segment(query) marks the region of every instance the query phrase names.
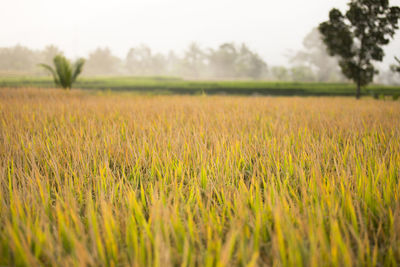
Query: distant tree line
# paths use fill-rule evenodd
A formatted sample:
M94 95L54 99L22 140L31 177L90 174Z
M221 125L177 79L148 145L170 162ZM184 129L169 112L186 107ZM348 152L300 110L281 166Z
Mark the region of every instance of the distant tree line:
M195 43L191 43L181 56L172 50L168 54L154 53L147 45L141 45L131 48L123 60L113 55L110 49L106 48L99 48L89 54L84 74L87 75L122 75L145 76L178 76L196 79L237 79L262 79L267 77L268 70L267 65L263 59L256 53L248 48L245 44L238 46L233 43L227 43L223 44L216 49L203 49Z
M208 48L204 49L195 43L190 44L183 52L178 54L174 51L165 54L153 52L147 45L141 45L129 49L125 58L116 57L109 48L97 48L88 55L82 75L87 76L113 76L117 75L132 76L176 76L191 79L257 79L294 82L342 82L347 81L340 71L337 58L329 56L322 41L318 30L314 28L305 38L303 42L303 49L295 52L289 56L291 66L269 66L256 52L251 50L246 44L225 43L216 48ZM63 54L61 50L54 45L48 46L42 50L32 50L22 46L18 45L13 47L0 48L0 75L14 74L19 75L48 75L43 69L38 67L38 63L52 64L53 58L59 54ZM388 72L382 71L377 81L385 83L398 83L400 76L389 72L388 68Z
M19 45L12 47L0 48L0 74L7 74L36 75L44 74L47 72L38 66L39 63L50 64L53 62L53 59L56 55L64 53L60 49L53 45L49 45L42 50L32 50L26 47Z

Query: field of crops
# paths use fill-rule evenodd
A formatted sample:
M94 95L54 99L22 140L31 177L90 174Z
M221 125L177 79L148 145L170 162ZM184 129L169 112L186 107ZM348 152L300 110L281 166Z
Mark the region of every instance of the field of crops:
M396 101L344 98L307 98L219 96L163 96L115 94L99 95L78 91L2 88L0 96L0 266L213 266L397 266L400 262L400 103Z
M256 95L279 96L355 96L355 85L351 83L317 83L283 82L251 81L191 81L178 78L168 77L99 77L95 78L81 77L74 86L75 88L88 89L118 91L125 91L152 94L173 94L196 95L203 94L212 95L216 94L225 95ZM54 87L53 80L49 77L26 77L14 76L7 77L0 77L0 87L33 87L50 88ZM400 96L400 86L386 86L373 84L362 90L362 94L366 96L377 96L381 95L392 96Z

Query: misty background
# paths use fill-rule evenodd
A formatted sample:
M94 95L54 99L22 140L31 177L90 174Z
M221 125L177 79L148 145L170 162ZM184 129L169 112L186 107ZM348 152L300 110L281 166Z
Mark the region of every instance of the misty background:
M306 0L302 1L290 0L273 1L243 0L230 1L157 0L135 1L73 0L69 1L47 0L14 0L1 3L0 14L1 35L0 42L0 75L45 75L44 71L37 67L37 63L50 63L53 56L58 53L62 53L71 59L82 57L87 59L83 75L90 76L132 75L139 76L178 76L190 79L259 79L289 81L307 81L336 82L345 81L338 68L335 59L328 56L315 28L328 18L328 13L331 8L336 7L342 10L346 9L347 0ZM390 84L399 83L400 76L390 72L389 66L394 63L394 55L400 56L400 34L397 33L394 40L385 48L386 56L383 63L376 64L380 70L374 82ZM400 0L392 0L390 5L400 5Z

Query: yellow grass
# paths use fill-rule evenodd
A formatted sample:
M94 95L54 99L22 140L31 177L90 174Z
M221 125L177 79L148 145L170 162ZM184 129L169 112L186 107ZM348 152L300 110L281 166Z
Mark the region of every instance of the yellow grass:
M347 98L248 98L244 97L91 95L77 91L67 92L55 90L24 89L18 90L0 89L0 266L118 266L122 265L147 266L394 266L400 263L400 102L366 99L359 101Z

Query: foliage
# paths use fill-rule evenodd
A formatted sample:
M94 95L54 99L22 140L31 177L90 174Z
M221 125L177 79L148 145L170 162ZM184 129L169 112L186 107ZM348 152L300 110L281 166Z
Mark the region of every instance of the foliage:
M400 74L400 61L396 56L395 59L397 63L397 65L393 65L391 66L391 70L394 72L399 72Z
M125 60L125 67L129 74L138 76L155 75L162 75L166 71L165 69L167 65L167 59L163 55L159 53L153 54L151 50L148 46L144 45L140 45L140 46L133 48L129 50Z
M207 75L207 53L201 49L199 45L195 43L191 43L193 44L190 44L187 50L186 50L182 60L182 65L181 67L184 74L183 76L190 76L197 79L203 77Z
M99 48L92 52L86 62L82 75L87 77L104 76L133 76L138 77L149 76L169 76L180 77L190 80L223 80L227 79L248 80L262 80L304 82L346 82L344 76L340 74L340 69L335 58L327 56L326 48L320 39L319 31L314 30L304 38L304 49L296 53L291 59L294 67L274 66L267 66L266 62L254 51L245 44L237 45L233 43L228 43L222 48L213 49L203 48L195 43L190 44L181 55L171 51L167 54L155 53L147 45L141 45L131 48L124 59L115 56L109 48ZM41 68L37 68L38 63L51 64L55 55L63 53L57 46L52 45L40 50L33 50L20 46L5 48L0 48L0 76L43 76L47 73ZM380 81L387 84L398 84L399 77L390 73L381 72ZM226 54L227 49L232 49L236 53Z
M17 46L6 48L0 48L0 70L11 70L17 72L26 72L33 71L35 67L35 62L39 56L35 52L27 48L20 45L15 45Z
M295 66L290 69L291 75L293 81L303 82L310 81L315 81L315 77L313 72L311 68L307 66L303 66L299 65L301 66Z
M291 79L290 74L288 70L288 69L283 66L272 66L270 70L270 74L271 74L273 80L282 81L290 81Z
M76 80L78 76L82 71L83 66L85 62L84 59L79 59L72 65L67 58L62 55L56 55L53 60L54 68L46 64L40 64L40 66L47 70L52 74L54 82L57 86L61 86L64 89L71 89L72 85Z
M347 266L397 266L400 261L400 127L400 105L392 101L357 100L346 98L273 98L158 96L154 97L111 94L106 96L88 95L79 91L67 93L59 90L0 89L0 265L5 266Z
M48 45L50 46L46 46L42 51L39 51L39 57L42 61L41 62L49 65L53 63L54 58L58 55L63 55L63 53L57 46L53 45Z
M222 45L217 49L203 49L195 43L191 43L182 56L178 56L175 52L171 51L167 54L155 53L147 45L141 45L130 48L125 58L121 59L113 54L109 48L98 48L89 54L83 75L90 76L119 76L123 75L142 76L178 76L193 79L225 79L223 78L258 79L265 78L267 74L267 65L259 55L244 44L239 46L233 43L227 43ZM41 51L34 51L25 47L19 46L8 48L0 48L0 75L9 73L13 73L23 75L42 75L42 73L37 71L35 67L39 62L47 64L50 64L55 54L61 54L61 52L56 46L49 46ZM230 54L225 53L230 47L234 53Z
M133 75L147 75L151 74L152 68L152 53L150 48L144 45L135 48L131 48L128 52L125 61L126 67L129 73Z
M258 54L253 52L244 44L242 44L239 50L238 57L236 60L236 70L239 77L244 78L248 77L254 79L258 79L262 78L267 71L267 65L261 58Z
M120 68L121 60L117 57L113 55L110 49L106 47L107 48L98 48L90 54L87 60L85 69L85 74L90 75L114 75L118 73Z
M209 62L208 66L213 74L215 78L247 78L258 79L264 76L267 71L267 65L260 57L257 53L253 52L244 44L238 47L233 43L223 43L217 50L210 49L207 62Z
M315 28L308 34L307 34L303 41L303 49L297 52L291 57L290 61L295 64L302 66L306 66L312 69L312 75L310 76L315 76L315 80L319 82L332 82L339 81L344 82L345 80L341 73L338 65L338 61L336 57L331 57L328 53L326 47L321 38L321 35L317 28ZM302 77L303 81L305 78L310 79L310 77ZM295 76L292 80L296 80Z
M400 8L396 6L391 7L388 0L352 0L349 4L349 9L344 15L337 9L332 9L329 14L329 20L320 24L319 29L330 54L340 56L339 64L344 75L355 82L357 85L356 97L359 98L361 94L360 87L372 82L374 75L377 71L373 66L372 61L382 61L384 54L382 46L389 44L389 38L394 36L396 28L398 30L398 20L400 16Z
M210 66L212 70L212 73L214 73L215 77L224 78L236 76L235 63L236 59L238 55L237 49L233 43L225 43L220 45L218 49L214 50L210 48L209 56Z

